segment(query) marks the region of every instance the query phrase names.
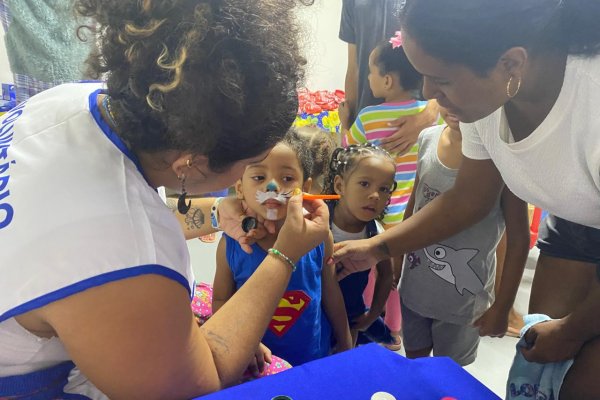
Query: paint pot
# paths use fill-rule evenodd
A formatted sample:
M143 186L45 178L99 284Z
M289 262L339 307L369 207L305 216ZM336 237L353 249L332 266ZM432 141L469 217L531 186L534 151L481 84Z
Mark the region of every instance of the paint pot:
M258 222L256 218L248 216L243 219L241 224L242 226L242 230L247 233L251 231L250 230L254 229L258 226Z
M371 400L396 400L396 399L391 393L385 392L376 392L371 396Z

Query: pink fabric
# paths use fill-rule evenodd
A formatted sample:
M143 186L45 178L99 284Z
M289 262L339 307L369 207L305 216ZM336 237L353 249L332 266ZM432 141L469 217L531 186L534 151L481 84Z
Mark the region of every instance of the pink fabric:
M212 314L212 304L213 290L212 285L205 283L201 283L196 285L194 295L191 306L193 312L202 324L208 320Z
M385 308L385 315L384 322L391 332L396 333L401 331L402 325L402 319L400 305L400 298L398 290L390 290L390 291ZM376 274L376 268L374 267L370 270L368 283L363 293L364 302L369 308L373 299Z
M198 321L199 325L204 324L212 315L212 304L213 290L212 285L205 283L201 283L196 286L193 299L191 305L192 310ZM243 376L243 382L266 376L275 374L283 371L292 368L291 364L284 360L272 354L272 363L268 365L258 377L254 377L249 371L246 371Z

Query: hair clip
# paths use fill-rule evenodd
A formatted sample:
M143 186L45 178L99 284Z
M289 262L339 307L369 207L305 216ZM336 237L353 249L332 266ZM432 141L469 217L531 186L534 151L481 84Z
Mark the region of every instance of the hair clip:
M394 36L390 38L389 43L393 44L392 45L392 48L395 49L399 47L402 47L403 43L403 41L401 31L396 31Z

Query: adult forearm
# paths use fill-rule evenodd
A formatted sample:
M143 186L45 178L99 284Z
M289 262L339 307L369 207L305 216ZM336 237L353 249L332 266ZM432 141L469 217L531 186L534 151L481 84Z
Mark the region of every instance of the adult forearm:
M194 239L217 231L211 226L210 211L215 199L213 198L196 198L186 201L191 201L191 206L188 212L184 215L180 214L177 209L177 198L168 197L167 200L167 205L176 216L182 228L186 239Z
M268 256L250 278L201 328L210 347L221 382L225 385L232 383L239 379L249 362L266 330L269 323L290 279L291 273L291 267L280 259L274 256Z
M458 190L453 189L444 193L398 225L371 239L377 247L381 259L401 256L411 251L417 250L445 239L464 230L482 219L489 212L491 205L474 201L463 195Z

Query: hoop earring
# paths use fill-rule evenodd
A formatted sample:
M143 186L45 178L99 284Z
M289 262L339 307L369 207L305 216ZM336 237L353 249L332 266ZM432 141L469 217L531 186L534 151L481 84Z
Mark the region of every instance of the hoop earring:
M521 86L522 80L520 76L517 83L517 85L516 90L512 94L511 91L510 91L513 79L513 76L510 76L510 77L507 84L506 91L507 96L512 99L513 98L518 94Z
M177 206L178 212L183 215L186 215L189 210L191 207L191 200L189 200L186 205L186 199L187 193L185 189L185 175L182 175L182 178L180 178L182 186L182 192L178 199Z

